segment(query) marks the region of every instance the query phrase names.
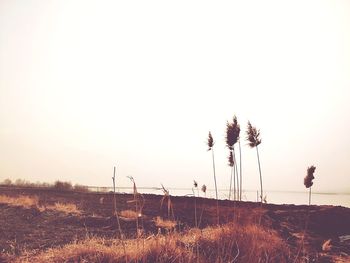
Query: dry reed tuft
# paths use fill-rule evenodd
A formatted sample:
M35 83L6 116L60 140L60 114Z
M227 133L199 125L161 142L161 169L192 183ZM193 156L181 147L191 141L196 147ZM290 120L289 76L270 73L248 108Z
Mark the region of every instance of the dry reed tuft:
M312 180L315 178L314 175L314 174L316 167L312 165L313 166L308 167L307 170L307 174L305 178L304 179L304 184L306 188L310 188L313 184Z
M248 120L247 133L247 138L246 138L250 147L253 148L261 144L261 140L262 141L260 137L260 130L256 129L256 127L252 126L252 125Z

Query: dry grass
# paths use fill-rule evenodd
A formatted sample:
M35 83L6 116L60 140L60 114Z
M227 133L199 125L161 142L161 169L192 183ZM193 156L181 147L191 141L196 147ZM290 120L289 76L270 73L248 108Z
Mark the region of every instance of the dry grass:
M132 220L136 220L138 218L142 216L142 214L140 213L138 213L132 210L124 210L120 212L120 217L126 219Z
M17 197L11 197L4 195L0 195L0 203L6 204L14 206L19 206L27 208L35 207L38 208L39 206L39 198L36 196L29 196L21 195Z
M81 212L77 207L75 204L69 203L60 203L58 202L53 205L44 206L40 205L39 204L39 198L36 196L32 196L20 195L16 197L11 197L4 195L0 195L0 203L1 203L13 206L19 206L25 208L35 208L41 211L42 212L46 210L53 210L63 212L69 214L81 214Z
M154 221L155 225L160 228L164 228L165 229L170 230L175 228L177 224L175 221L169 220L165 220L158 216L154 219Z
M120 240L108 240L93 238L77 243L70 244L60 248L50 249L42 253L35 256L27 255L17 259L15 262L123 262L201 262L203 263L210 262L288 262L291 260L288 249L282 240L273 232L262 229L260 226L252 225L245 227L232 224L223 226L206 228L202 231L194 229L184 234L175 233L150 237L142 240L138 239L127 240L125 244L126 248L125 253ZM195 253L198 246L199 253Z
M81 214L81 212L77 207L75 204L69 203L61 203L57 202L52 206L47 206L46 209L51 210L59 211L68 214Z

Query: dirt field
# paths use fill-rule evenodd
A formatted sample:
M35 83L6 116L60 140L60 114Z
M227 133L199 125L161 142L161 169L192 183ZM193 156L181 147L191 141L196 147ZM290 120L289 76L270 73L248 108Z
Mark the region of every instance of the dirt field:
M37 252L44 251L49 248L57 247L93 236L109 238L117 238L119 234L117 220L113 215L113 195L109 193L93 193L56 191L49 189L30 189L0 188L0 194L13 197L24 196L37 196L39 206L45 208L53 205L57 202L75 204L81 213L69 213L51 209L39 209L35 206L30 207L16 206L10 204L0 203L0 250L2 254L9 254L15 257L26 251ZM350 241L340 242L339 237L350 235L350 209L338 206L307 206L260 204L251 202L235 202L227 201L219 201L220 219L220 225L233 221L240 225L257 224L276 231L286 242L294 254L298 253L304 230L307 217L308 223L302 252L315 262L350 262ZM201 218L200 228L216 224L216 200L203 198L183 197L171 197L175 219L178 223L176 231L183 232L187 231L195 226L195 200L197 208L197 219ZM158 216L168 219L168 211L166 203L161 207L161 195L144 195L144 204L141 217L139 221L144 236L158 233L163 230L156 226L154 220ZM117 194L116 198L118 211L134 209L134 203L128 201L132 200L134 196L127 194ZM120 219L122 229L127 238L135 238L136 228L135 220ZM330 238L332 247L329 251L322 251L322 244ZM1 261L6 261L5 257Z

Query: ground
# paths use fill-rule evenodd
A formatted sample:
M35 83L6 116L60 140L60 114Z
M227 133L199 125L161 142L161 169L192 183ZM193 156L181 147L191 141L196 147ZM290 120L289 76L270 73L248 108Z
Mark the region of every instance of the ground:
M44 251L49 248L57 247L89 237L95 236L107 238L119 238L119 233L117 221L113 214L113 193L74 192L70 191L57 191L50 189L37 189L0 187L0 194L13 197L24 196L35 196L38 200L38 206L24 207L4 203L0 203L0 253L16 256L20 255L25 251L33 253ZM306 257L311 261L318 262L350 262L350 244L339 240L340 236L350 235L350 208L334 206L276 205L251 202L236 202L225 200L219 200L220 224L225 224L233 221L240 225L257 224L275 231L289 245L291 253ZM199 228L203 228L217 224L216 209L216 200L204 198L182 197L171 197L174 218L177 222L176 231L183 232L195 227L195 206L197 210L197 222L200 218ZM172 212L168 210L166 199L161 206L163 196L157 195L143 194L144 204L139 224L143 236L147 236L164 231L155 225L155 219L159 216L165 219L172 219ZM116 194L117 211L136 209L132 194ZM136 221L125 219L120 219L121 229L127 238L133 238L136 234ZM65 204L75 204L80 213L69 213L53 209L38 209L52 206L57 202ZM322 245L330 239L330 247L322 249ZM4 262L10 257L3 257Z

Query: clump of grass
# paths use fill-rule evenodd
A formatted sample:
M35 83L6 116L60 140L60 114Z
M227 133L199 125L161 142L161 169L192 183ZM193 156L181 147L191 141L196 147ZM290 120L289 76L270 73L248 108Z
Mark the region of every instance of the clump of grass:
M12 197L4 195L0 195L0 203L6 204L14 206L20 206L26 208L33 208L31 207L39 208L39 198L36 196L31 196L21 195L16 197Z
M132 210L122 210L119 214L121 219L128 220L132 220L132 221L136 220L140 217L142 216L142 215Z
M46 206L46 208L44 209L54 210L62 212L68 214L81 214L81 211L77 208L76 204L70 203L63 203L57 202L52 206Z
M154 220L154 222L157 227L169 230L171 230L175 229L176 225L177 225L176 221L163 219L161 217L157 216Z
M63 212L69 214L81 214L81 212L77 207L75 204L69 203L63 203L57 202L53 205L40 205L39 202L39 198L36 196L30 196L22 195L15 197L11 197L4 195L0 195L0 203L2 203L14 206L18 206L26 208L35 208L41 211L42 212L46 210L53 210Z

